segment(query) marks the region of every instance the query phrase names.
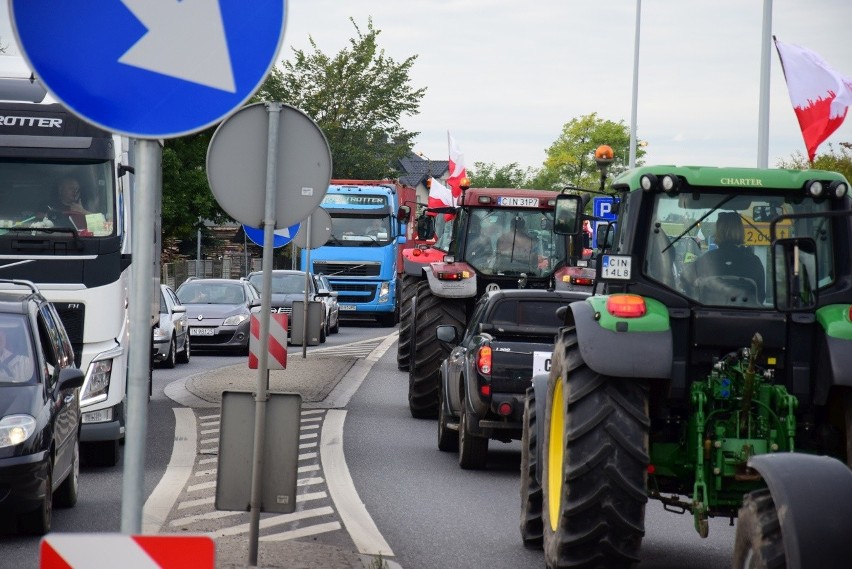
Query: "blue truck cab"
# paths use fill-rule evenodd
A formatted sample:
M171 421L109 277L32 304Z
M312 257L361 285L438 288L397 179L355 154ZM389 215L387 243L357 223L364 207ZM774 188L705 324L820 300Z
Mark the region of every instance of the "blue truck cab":
M310 271L316 274L325 274L338 295L341 319L374 319L384 326L393 326L399 321L397 279L402 246L405 242L405 225L399 222L396 215L403 193L409 189L392 180L332 180L321 206L329 213L332 221L331 235L325 245L310 251ZM301 266L306 267L307 251L301 251Z

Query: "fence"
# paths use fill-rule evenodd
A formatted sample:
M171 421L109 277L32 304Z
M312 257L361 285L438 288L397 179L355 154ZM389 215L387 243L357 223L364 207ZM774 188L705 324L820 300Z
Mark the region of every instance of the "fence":
M246 276L249 272L262 270L262 258L246 258L242 255L227 255L219 259L186 260L164 263L161 267L161 282L170 286L175 289L189 277L210 278L225 278L236 279ZM290 268L288 267L273 267L275 268Z

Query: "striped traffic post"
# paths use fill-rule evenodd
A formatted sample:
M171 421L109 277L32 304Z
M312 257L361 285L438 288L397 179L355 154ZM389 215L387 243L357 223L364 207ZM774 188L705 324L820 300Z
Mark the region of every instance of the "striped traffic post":
M271 315L269 326L269 335L267 343L268 359L267 369L285 369L287 357L287 335L288 319L287 314L275 313ZM259 353L261 348L260 335L260 321L256 313L252 313L250 323L250 336L248 365L249 369L258 369Z
M40 569L111 569L118 567L125 569L214 569L215 565L215 542L208 536L161 536L109 534L55 533L44 536L40 546Z

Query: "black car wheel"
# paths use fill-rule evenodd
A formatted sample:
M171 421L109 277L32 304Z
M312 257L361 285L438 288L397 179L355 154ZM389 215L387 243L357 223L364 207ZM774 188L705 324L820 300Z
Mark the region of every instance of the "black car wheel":
M466 403L463 403L461 413L458 435L459 457L459 464L462 469L471 470L476 470L483 469L486 465L489 441L488 438L477 436L471 433L468 426L469 418L465 408Z
M78 438L75 442L73 451L72 466L70 471L65 479L57 489L54 495L55 505L61 508L68 508L72 507L77 503L79 486L80 458L80 444Z
M444 409L444 397L443 390L439 391L438 426L438 449L445 452L450 452L457 451L459 447L459 438L458 434L449 429L447 425L448 419Z
M52 464L49 464L46 470L46 474L44 494L40 504L35 510L21 514L18 518L18 527L21 532L29 535L42 536L48 533L51 529L52 513Z
M180 363L189 363L191 355L191 346L190 337L188 333L186 333L184 343L184 349L177 356L177 361Z
M169 347L169 351L164 361L163 362L163 366L170 369L174 368L176 364L176 354L177 350L176 339L173 333L170 342Z

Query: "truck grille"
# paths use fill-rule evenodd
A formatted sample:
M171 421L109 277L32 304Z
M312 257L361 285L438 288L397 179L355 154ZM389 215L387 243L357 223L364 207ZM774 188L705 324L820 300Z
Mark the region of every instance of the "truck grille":
M344 304L363 303L372 302L376 296L377 284L362 284L338 283L332 282L333 289L338 292L338 303Z
M380 275L381 269L381 264L372 262L344 262L322 261L313 261L314 273L321 273L331 277L376 277Z
M54 305L61 319L74 349L75 355L75 362L78 367L80 366L83 348L83 339L85 316L85 307L82 303L54 302Z

